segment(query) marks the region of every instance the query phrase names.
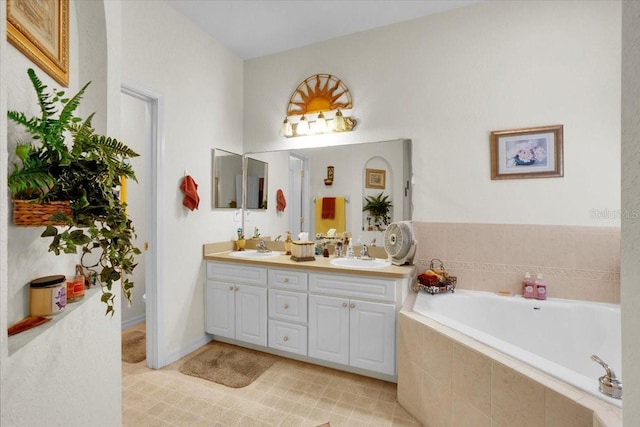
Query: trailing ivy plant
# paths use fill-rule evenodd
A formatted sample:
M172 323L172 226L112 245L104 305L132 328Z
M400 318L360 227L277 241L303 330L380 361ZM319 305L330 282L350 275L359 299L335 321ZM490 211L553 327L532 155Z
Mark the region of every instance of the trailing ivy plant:
M89 83L84 86L73 97L65 98L63 91L53 89L49 91L32 69L28 69L28 75L35 90L40 108L40 116L28 117L23 112L9 111L8 118L25 128L34 141L19 143L16 148L16 154L21 164L14 163L14 169L8 177L8 187L15 199L33 200L39 203L61 200L70 202L72 214L55 213L50 219L67 224L62 228L47 226L41 236L52 239L48 250L58 255L64 253L69 254L81 252L81 264L87 269L96 273L102 289L102 301L107 305L106 314L114 314L114 302L113 283L120 281L123 294L129 302L134 284L129 278L136 266L135 255L140 254L140 250L134 246L135 230L126 210L126 204L121 202L118 191L122 178L136 180L135 172L126 160L139 155L117 139L96 134L92 126L93 113L83 120L74 114Z

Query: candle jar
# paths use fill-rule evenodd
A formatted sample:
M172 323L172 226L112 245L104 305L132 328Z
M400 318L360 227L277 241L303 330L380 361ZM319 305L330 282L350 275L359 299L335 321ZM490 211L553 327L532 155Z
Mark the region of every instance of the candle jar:
M46 316L56 314L64 310L66 306L66 284L64 275L56 275L43 277L33 280L30 284L30 314L33 316Z

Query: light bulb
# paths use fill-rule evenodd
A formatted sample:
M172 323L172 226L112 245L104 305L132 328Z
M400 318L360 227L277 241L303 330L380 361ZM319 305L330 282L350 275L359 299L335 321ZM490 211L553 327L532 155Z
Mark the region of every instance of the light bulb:
M298 124L296 129L296 133L299 135L307 135L309 131L309 124L305 116L303 115L300 120Z
M322 133L327 132L328 128L327 126L327 122L323 113L321 112L320 112L315 123L315 127L317 132Z
M280 131L280 136L286 137L290 137L293 136L293 131L291 123L288 120L288 118L285 118L282 124Z
M340 110L338 109L335 115L334 120L335 127L335 131L344 131L346 127L345 126L345 121L343 116Z

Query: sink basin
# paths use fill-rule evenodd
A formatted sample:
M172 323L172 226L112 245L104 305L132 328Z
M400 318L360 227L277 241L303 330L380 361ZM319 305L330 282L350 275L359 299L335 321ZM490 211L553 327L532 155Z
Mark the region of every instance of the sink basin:
M281 252L276 251L266 252L259 252L256 250L247 250L243 251L239 251L229 252L229 256L237 258L252 259L262 259L275 257L281 255Z
M330 263L335 266L350 268L367 269L376 269L388 267L392 264L384 259L370 258L372 259L346 258L335 258L330 261Z

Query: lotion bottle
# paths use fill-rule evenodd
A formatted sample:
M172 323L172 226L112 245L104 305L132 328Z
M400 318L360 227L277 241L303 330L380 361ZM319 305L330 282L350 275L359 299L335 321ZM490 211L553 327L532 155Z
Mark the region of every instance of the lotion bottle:
M546 300L547 298L547 293L546 284L543 279L542 274L538 274L536 279L534 289L535 287L535 298L539 300Z
M349 243L347 249L347 258L353 258L354 256L354 252L353 239L349 239Z
M532 280L529 272L525 272L525 277L523 283L523 297L526 298L534 298L535 293L534 292L534 284Z

